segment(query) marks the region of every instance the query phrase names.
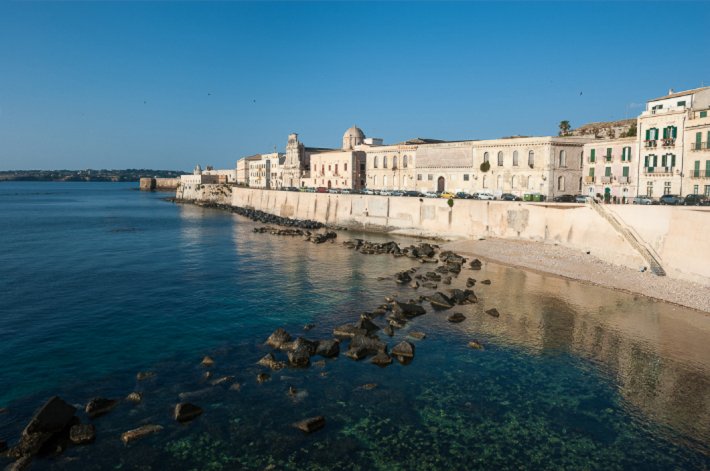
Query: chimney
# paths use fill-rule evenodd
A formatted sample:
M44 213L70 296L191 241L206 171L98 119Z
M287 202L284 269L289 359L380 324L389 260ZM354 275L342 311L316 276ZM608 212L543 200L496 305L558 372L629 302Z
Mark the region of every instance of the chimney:
M675 91L671 88L669 88L668 95L672 95L674 92Z

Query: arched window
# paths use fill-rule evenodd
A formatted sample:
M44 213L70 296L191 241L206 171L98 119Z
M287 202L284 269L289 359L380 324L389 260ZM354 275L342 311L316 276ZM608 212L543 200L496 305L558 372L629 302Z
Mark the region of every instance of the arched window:
M565 189L565 180L564 176L560 176L559 178L558 176L558 190L560 191L564 191Z
M487 188L487 180L486 175L483 175L482 178L482 186L483 188Z
M519 164L519 155L517 150L516 149L513 153L513 166L518 166Z
M583 168L584 157L584 153L583 150L580 154L580 161L579 159L580 164L580 168Z
M374 160L373 165L374 168L378 168L378 156L374 156Z
M516 176L513 176L511 179L511 189L515 189L516 187Z
M503 152L501 151L499 151L497 157L497 165L499 166L503 166Z
M403 157L403 168L407 168L408 166L408 157L409 156L405 155Z
M559 154L559 167L566 167L566 152L565 150L561 150Z
M527 181L527 187L529 190L533 190L534 188L534 184L532 176L528 176Z
M397 156L393 156L392 168L395 169L397 169L398 162L398 158Z
M502 175L498 175L496 183L496 189L502 189L503 185L503 179Z
M534 166L534 151L530 150L528 154L528 166L531 168L535 167Z
M388 168L388 159L386 155L383 158L383 168Z
M489 153L487 152L484 153L483 161L485 162L489 162Z
M383 176L383 188L386 188L387 186L387 176L385 176L387 175ZM386 157L385 158L386 160Z

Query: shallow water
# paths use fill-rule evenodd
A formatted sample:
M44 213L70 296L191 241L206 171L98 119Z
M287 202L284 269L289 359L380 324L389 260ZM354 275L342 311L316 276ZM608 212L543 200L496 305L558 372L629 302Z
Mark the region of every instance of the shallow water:
M314 339L329 338L333 327L353 320L394 293L403 299L426 293L376 279L415 265L409 259L363 255L342 247L340 241L357 235L341 232L335 244L316 245L292 238L252 233L255 223L225 212L162 201L165 194L135 192L132 185L92 183L1 183L0 188L0 279L4 281L0 293L0 406L10 410L0 416L0 438L14 442L35 408L54 393L78 405L99 394L117 398L139 389L146 398L138 407L124 402L110 414L95 420L98 437L94 445L68 449L63 455L36 461L34 469L250 469L303 467L317 469L473 469L478 468L707 469L710 462L710 316L670 305L540 274L485 263L482 271L463 271L452 287L462 287L467 276L492 280L491 286L476 285L479 304L454 308L468 317L462 324L446 323L446 314L429 312L395 334L390 347L414 330L426 332L428 338L416 342L416 359L407 366L395 364L383 369L343 357L304 370L288 369L273 373L270 381L256 385L257 360L269 351L262 342L277 326ZM173 423L170 410L184 392L194 393L190 400L206 409L204 415L186 426ZM119 440L121 432L146 423L165 425L161 433L125 447ZM231 374L243 387L211 386L198 362L207 353L216 360L212 379ZM295 420L325 414L328 426L308 437L290 426ZM156 378L137 383L136 371L155 370ZM475 337L485 345L483 352L467 348L467 342ZM482 313L492 306L502 313L498 319ZM296 398L287 396L289 385L300 390ZM305 323L316 323L314 330L303 334ZM368 240L385 240L384 236L367 235Z

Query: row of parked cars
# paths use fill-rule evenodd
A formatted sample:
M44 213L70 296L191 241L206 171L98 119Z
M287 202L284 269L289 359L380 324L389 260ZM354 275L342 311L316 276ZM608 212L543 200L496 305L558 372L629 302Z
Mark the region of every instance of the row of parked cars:
M669 195L664 195L657 199L646 196L633 197L632 204L649 205L675 205L698 206L710 206L710 198L704 195L694 194L689 194L684 197L677 195L667 194Z

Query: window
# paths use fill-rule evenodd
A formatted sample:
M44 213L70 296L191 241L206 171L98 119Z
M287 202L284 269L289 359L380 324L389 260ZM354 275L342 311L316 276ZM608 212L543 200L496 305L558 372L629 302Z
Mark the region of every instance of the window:
M397 170L398 158L397 156L393 156L392 168Z
M559 167L566 167L566 152L565 150L561 150L559 154Z
M384 156L383 157L383 168L388 168L388 159L386 155Z
M329 163L328 169L330 173L331 170L331 165Z
M629 166L626 166L622 167L622 176L628 178L629 176Z
M701 111L700 114L700 118L706 118L707 116L707 111Z
M427 176L427 180L429 181L433 181L433 174L428 174Z
M612 170L610 166L606 166L605 169L605 177L611 177L612 175L611 170Z
M694 185L693 188L693 194L697 195L699 192L699 185Z
M591 149L590 154L589 161L590 163L594 163L595 161L595 149Z
M675 126L668 126L663 129L663 139L675 139L677 136L677 127Z
M667 182L664 182L664 193L662 194L666 195L671 194L671 182Z
M705 185L704 188L704 195L706 196L710 196L710 185Z
M409 156L405 155L403 157L403 164L402 162L403 168L407 168L408 166L408 157Z
M376 188L377 182L377 176L375 176L377 175L373 176L373 186L375 186Z
M373 164L373 168L378 168L378 156L375 156L374 159Z
M518 166L519 164L518 159L519 161L519 155L517 150L516 149L513 153L513 166Z
M483 161L485 162L489 162L489 153L487 152L484 153Z
M334 166L335 172L334 172L337 176L338 172L338 164L335 164L335 168Z
M516 187L516 176L513 176L511 179L511 189L515 189Z
M417 174L417 179L418 181L422 181L422 174Z
M596 168L593 167L589 168L589 177L591 177L593 179L595 176L595 169Z
M534 166L534 151L530 150L528 154L528 166L531 168L535 167Z
M487 179L486 175L483 175L482 178L482 186L483 188L487 188Z
M464 174L463 176L463 180L465 181L469 181L469 179L470 175L468 174Z
M686 101L678 101L677 104L678 108L679 107L683 106L682 107L686 106Z
M583 150L580 154L580 158L579 163L580 168L583 168L584 158L584 152Z
M653 196L653 183L652 181L648 181L647 184L646 192L646 196L651 197Z
M503 159L504 161L503 152L501 151L499 151L497 155L497 165L499 166L503 166Z
M626 146L622 150L622 162L630 162L631 160L631 147Z
M559 178L558 176L558 190L560 191L564 191L565 189L565 180L564 176L560 176Z
M651 128L646 130L646 141L653 141L658 139L659 131L657 128Z
M607 148L606 151L606 155L605 157L606 161L612 161L612 148Z
M347 171L348 164L346 162L344 165L344 172L348 172Z

